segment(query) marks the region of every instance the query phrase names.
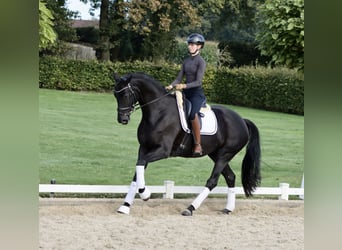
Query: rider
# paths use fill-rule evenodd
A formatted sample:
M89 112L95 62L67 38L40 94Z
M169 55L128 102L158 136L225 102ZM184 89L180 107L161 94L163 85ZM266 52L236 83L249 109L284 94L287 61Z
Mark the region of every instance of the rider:
M166 86L166 89L170 90L174 87L178 90L184 89L183 92L188 100L192 103L192 107L190 115L191 124L194 140L194 145L193 154L197 156L202 155L201 139L200 134L200 124L198 116L199 111L201 107L205 101L205 97L204 92L202 86L202 82L206 66L204 59L200 55L200 50L204 47L205 41L204 37L200 34L195 33L190 35L187 39L188 49L190 56L185 59L183 63L180 71L177 77L170 85ZM186 80L186 84L181 84L181 81L185 75Z

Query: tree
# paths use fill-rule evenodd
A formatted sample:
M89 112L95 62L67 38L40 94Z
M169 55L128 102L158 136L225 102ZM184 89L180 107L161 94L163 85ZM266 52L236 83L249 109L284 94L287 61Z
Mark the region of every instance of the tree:
M165 1L149 0L143 1L137 0L130 1L128 16L128 28L140 37L140 50L142 58L154 61L163 60L170 52L174 47L176 35L180 28L186 25L199 26L200 20L196 8L187 0L165 0Z
M104 61L109 61L110 59L110 43L109 14L109 0L101 0L100 15L100 21L99 25L100 29L100 41L101 60Z
M100 8L100 37L98 47L99 56L103 60L120 60L135 59L156 61L163 60L178 49L176 39L177 35L188 36L190 33L197 32L204 34L207 39L217 39L224 40L229 35L240 40L244 41L248 39L254 41L255 33L255 24L254 19L256 10L256 6L266 0L152 0L79 0L85 3L89 2L91 5L90 14L95 9Z
M220 34L217 34L219 40L230 41L253 42L255 41L256 24L255 19L256 14L258 6L266 0L240 0L236 2L234 1L226 1L225 7L220 16L218 23Z
M77 38L75 30L71 27L70 22L71 18L76 16L76 12L71 11L67 9L65 5L66 5L67 0L45 0L46 4L46 6L50 9L53 14L54 18L54 28L56 32L58 35L58 40L61 41L66 41L71 42L75 40Z
M304 70L304 0L266 0L265 4L261 5L257 16L258 20L257 24L258 28L256 38L259 42L259 47L263 55L272 56L272 61L276 64L284 65L290 68L296 68L302 71Z
M189 24L195 26L199 24L199 18L197 14L197 9L191 5L189 0L164 0L166 1L150 0L141 1L139 0L80 0L83 2L91 2L91 11L100 7L100 42L99 47L102 60L117 59L121 51L130 51L134 50L134 59L147 59L156 61L165 57L172 48L178 30L182 27ZM124 54L121 58L128 58Z
M56 34L56 37L53 44L51 46L42 48L40 50L40 55L49 54L57 55L62 54L67 50L64 42L71 42L77 39L76 32L71 26L70 23L70 19L76 15L76 13L69 10L65 7L66 0L44 0L46 8L49 10L52 18L50 21L53 26L53 29Z
M216 27L214 27L216 22L222 11L224 7L226 0L189 0L190 4L197 10L196 14L199 21L199 25L194 26L193 24L189 23L182 26L178 35L187 37L190 33L199 33L203 34L207 38L212 34Z
M39 50L46 49L49 45L54 43L55 42L57 38L57 34L55 32L53 28L53 20L54 18L50 10L46 7L45 3L44 3L39 0Z
M98 8L100 8L99 36L98 53L101 61L109 61L111 58L111 51L115 50L118 51L117 47L120 43L120 33L122 34L124 32L123 25L125 22L127 5L128 5L127 1L121 0L80 0L81 2L86 3L90 3L91 7L89 11L90 14L93 15L93 11Z

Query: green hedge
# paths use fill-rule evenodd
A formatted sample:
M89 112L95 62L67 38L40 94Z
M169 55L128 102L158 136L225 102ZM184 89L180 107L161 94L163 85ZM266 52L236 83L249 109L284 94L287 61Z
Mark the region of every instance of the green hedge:
M111 70L108 65L94 61L86 61L68 60L52 57L42 57L39 62L39 86L42 88L79 91L105 91L111 88L113 84L110 78Z
M272 69L263 67L259 67L256 69L252 67L239 67L241 68L227 69L222 69L217 71L214 86L211 92L211 97L213 101L220 103L230 104L283 112L287 113L304 114L304 80L303 76L295 71L284 68L276 68Z
M255 68L251 67L247 67L230 69L226 68L217 69L208 66L206 72L203 85L208 101L213 102L251 107L275 111L298 114L304 114L304 78L293 70L282 68L271 69L262 67ZM143 72L148 74L159 80L164 85L170 84L179 72L179 65L162 64L156 65L149 62L118 62L114 63L110 62L104 63L93 61L68 60L52 57L41 57L39 63L39 86L43 88L78 91L111 91L113 87L112 71L122 75L132 72Z
M107 91L112 90L113 86L112 73L115 72L122 75L132 72L144 72L152 76L161 81L161 83L165 85L171 83L174 79L179 69L179 66L161 65L154 65L148 62L138 62L125 63L121 62L113 63L109 62L103 63L94 61L69 60L53 57L41 57L39 61L39 86L42 88L66 90L79 91Z

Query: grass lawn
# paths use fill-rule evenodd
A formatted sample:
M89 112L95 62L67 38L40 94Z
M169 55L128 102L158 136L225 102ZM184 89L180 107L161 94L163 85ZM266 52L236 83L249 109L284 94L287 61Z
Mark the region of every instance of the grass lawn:
M130 123L126 126L117 123L116 101L113 95L108 93L74 92L39 89L40 153L39 171L40 183L49 183L52 178L56 179L58 184L87 184L128 185L133 176L137 159L138 143L136 137L136 130L141 118L141 110L132 113ZM239 107L229 106L243 116L251 120L258 126L261 138L262 158L262 187L277 187L281 181L290 183L290 187L299 187L301 182L304 169L304 117L300 116ZM210 174L214 163L206 156L198 159L172 158L150 163L145 176L147 185L163 185L164 180L174 180L176 185L187 185L204 186ZM232 161L231 165L237 176L236 186L241 186L240 175L241 162L245 152L244 148ZM225 186L224 180L220 177L219 186Z

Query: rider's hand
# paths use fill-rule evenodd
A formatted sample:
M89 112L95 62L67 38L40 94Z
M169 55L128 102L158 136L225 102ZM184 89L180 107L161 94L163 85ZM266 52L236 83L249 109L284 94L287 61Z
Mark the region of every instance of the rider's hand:
M184 84L176 84L175 88L178 90L181 90L185 88L187 86Z
M173 87L171 84L165 87L166 90L171 90Z

